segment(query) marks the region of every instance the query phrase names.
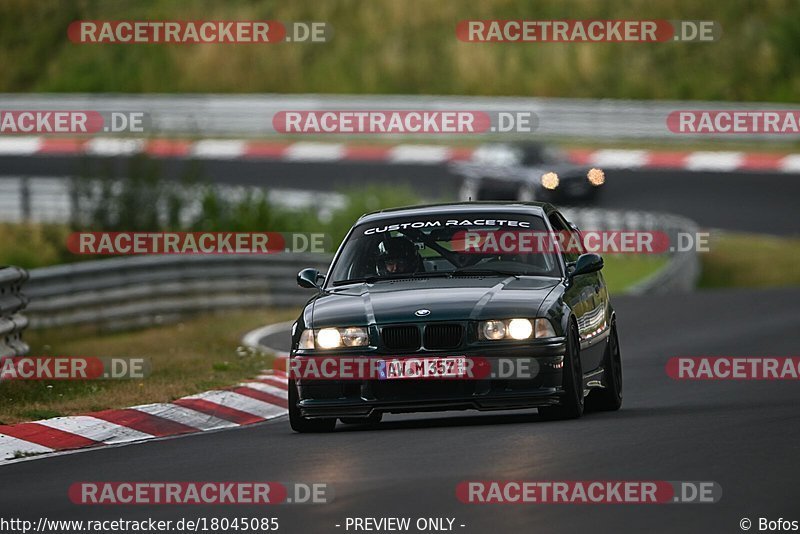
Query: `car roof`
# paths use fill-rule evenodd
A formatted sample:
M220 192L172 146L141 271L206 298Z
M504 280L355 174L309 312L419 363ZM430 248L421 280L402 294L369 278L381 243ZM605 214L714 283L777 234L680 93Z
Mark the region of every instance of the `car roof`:
M358 219L357 223L371 222L386 219L409 216L438 215L443 215L465 213L478 213L495 214L500 212L509 214L513 213L544 216L555 209L551 204L542 202L522 202L470 201L468 202L431 204L402 207L381 210L363 215Z

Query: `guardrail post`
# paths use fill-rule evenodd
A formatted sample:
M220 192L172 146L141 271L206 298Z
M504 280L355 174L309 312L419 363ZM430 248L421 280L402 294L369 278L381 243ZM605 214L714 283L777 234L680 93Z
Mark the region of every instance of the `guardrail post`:
M22 220L26 222L30 221L32 214L31 203L30 180L28 176L20 176L20 203Z

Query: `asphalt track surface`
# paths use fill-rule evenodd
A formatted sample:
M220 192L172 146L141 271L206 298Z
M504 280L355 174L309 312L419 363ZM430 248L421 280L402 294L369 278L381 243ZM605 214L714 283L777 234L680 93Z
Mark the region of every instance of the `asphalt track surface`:
M800 235L797 206L800 195L800 175L776 173L739 173L641 169L637 170L607 170L607 186L596 205L605 208L661 211L683 215L693 219L702 227L781 235ZM157 160L164 178L177 179L189 174L214 182L270 187L315 189L322 191L334 191L380 183L395 185L405 183L424 198L454 199L461 180L444 165L398 164L352 162L293 162L269 160L193 160L176 158ZM48 155L34 157L0 156L0 175L60 176L92 174L122 176L128 172L129 163L126 157L84 157Z
M678 382L667 377L664 366L670 357L698 355L797 356L800 288L785 290L724 290L672 296L615 298L624 363L625 406L615 414L590 414L577 421L542 422L534 411L493 413L465 412L390 415L375 429L339 425L335 433L324 435L292 434L285 417L244 428L36 459L0 466L0 517L36 519L169 519L207 517L279 517L282 532L343 532L346 517L455 517L455 532L740 532L739 520L748 516L758 529L758 518L799 520L800 432L796 381ZM598 203L601 207L666 211L686 215L706 227L787 235L798 233L796 219L800 176L778 174L744 174L641 170L609 172L608 187ZM714 481L722 486L722 499L715 504L613 505L469 505L457 501L454 488L460 481L476 479L531 480L629 480ZM334 500L328 504L264 506L81 506L70 503L66 490L77 481L236 481L326 482L333 488ZM376 182L405 180L426 195L453 196L457 181L444 167L419 165L213 161L204 163L202 172L208 179L242 184L316 188L323 191ZM66 175L82 166L123 174L128 164L120 159L0 157L1 174ZM163 160L163 175L178 179L191 161ZM285 335L269 341L285 345Z
M376 429L339 426L333 434L303 435L292 433L285 417L250 427L45 458L0 466L0 516L7 518L168 519L205 517L278 516L282 532L343 532L346 517L454 517L457 532L739 532L739 520L748 516L757 525L758 517L800 519L798 496L800 437L797 382L787 381L675 382L664 373L667 359L679 355L797 355L798 290L731 290L658 297L616 297L624 365L624 406L620 412L588 415L578 421L540 422L534 411L497 413L455 412L388 416ZM606 505L486 505L462 504L454 496L457 483L475 479L558 480L656 480L715 481L722 486L722 499L716 504ZM328 504L263 506L78 506L67 500L67 488L76 481L246 481L325 482L333 486L334 500Z

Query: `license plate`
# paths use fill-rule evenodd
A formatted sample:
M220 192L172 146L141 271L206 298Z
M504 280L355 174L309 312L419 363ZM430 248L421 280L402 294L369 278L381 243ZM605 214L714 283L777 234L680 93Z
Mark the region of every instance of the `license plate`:
M383 360L379 361L379 379L384 380L401 379L454 378L466 376L466 357L462 356L454 357L429 357Z

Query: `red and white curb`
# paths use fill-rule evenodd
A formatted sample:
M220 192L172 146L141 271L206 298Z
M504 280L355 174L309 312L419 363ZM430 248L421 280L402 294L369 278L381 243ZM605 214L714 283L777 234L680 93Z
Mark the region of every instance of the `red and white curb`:
M191 433L229 428L261 422L287 414L287 379L285 373L266 371L253 379L224 390L215 390L181 398L169 403L159 403L42 420L11 425L0 425L0 464L31 456L85 448L120 444Z
M800 173L800 154L752 153L729 151L689 151L681 152L663 151L607 149L595 150L572 149L568 151L570 158L577 163L605 168L648 169L677 169L693 171L764 171L790 173Z
M123 156L143 153L154 157L223 160L277 160L291 162L379 162L389 164L442 164L470 159L476 148L425 144L370 145L303 141L296 142L278 141L211 139L193 141L176 139L135 139L100 137L86 138L66 138L35 136L0 137L0 156L68 155ZM574 162L609 169L677 169L693 171L766 171L792 173L800 173L800 154L788 154L728 151L664 151L617 149L571 149L566 152Z

